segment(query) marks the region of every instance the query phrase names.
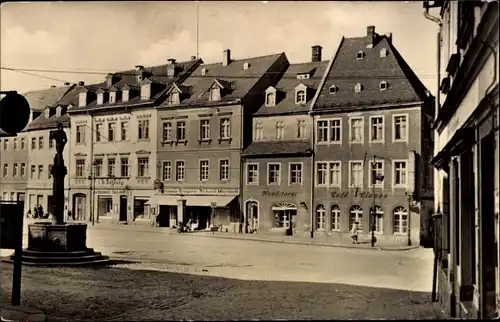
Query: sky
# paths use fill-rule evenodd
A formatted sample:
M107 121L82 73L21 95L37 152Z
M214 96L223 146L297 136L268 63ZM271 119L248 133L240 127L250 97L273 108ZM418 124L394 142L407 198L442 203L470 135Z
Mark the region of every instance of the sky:
M301 1L284 2L262 1L156 2L64 2L2 3L0 9L0 66L7 68L35 69L67 71L72 73L27 72L60 80L51 80L2 69L0 73L0 90L16 90L22 93L55 85L63 85L64 81L73 83L84 80L86 84L104 81L108 72L130 69L137 65L151 66L166 63L168 58L184 61L197 54L197 5L199 9L199 55L205 63L221 62L223 49L230 49L232 58L239 59L285 52L291 63L308 62L311 58L311 46L320 44L323 48L323 59L331 59L342 36L349 37L365 36L367 26L374 25L378 34L392 32L394 45L431 93L436 94L436 40L437 25L423 17L424 10L420 1L389 2Z

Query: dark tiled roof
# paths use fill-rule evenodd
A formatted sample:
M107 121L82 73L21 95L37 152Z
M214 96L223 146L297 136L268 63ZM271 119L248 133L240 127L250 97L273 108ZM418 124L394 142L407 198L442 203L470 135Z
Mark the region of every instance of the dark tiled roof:
M236 99L243 99L252 89L258 80L262 78L274 63L281 57L286 57L284 53L280 53L266 56L243 59L233 60L226 67L219 63L201 65L181 84L191 87L191 95L182 99L181 105L210 104L209 99L209 90L213 83L217 81L228 90L223 94L220 101L213 103L225 102L232 101ZM243 68L244 63L249 63L249 68L245 70ZM202 69L206 69L206 74L202 76Z
M101 89L107 90L112 89L116 89L120 91L125 87L129 87L129 99L126 103L121 100L121 95L118 95L115 103L111 104L105 101L104 104L97 106L97 100L93 99L84 107L73 107L73 111L85 110L97 108L111 107L121 105L131 105L139 103L150 103L161 97L174 82L182 82L186 76L189 76L191 70L203 62L199 59L185 62L175 62L176 76L168 76L167 71L172 65L168 64L150 67L145 67L143 71L144 75L151 81L151 100L141 100L140 93L140 82L138 82L136 75L136 70L128 70L115 73L116 80L109 88L106 81L96 84L85 86L86 91L95 92Z
M274 155L287 155L291 154L298 155L311 155L310 144L308 141L299 141L295 140L293 141L254 141L243 151L242 155L249 157L253 156L255 157L259 156Z
M297 64L291 64L286 71L275 87L278 91L276 105L274 106L266 106L264 103L254 115L284 114L306 112L309 110L309 103L313 98L315 93L318 88L327 67L329 61L323 61L319 62L313 62ZM314 90L307 94L307 104L295 104L295 87L301 83ZM297 75L302 73L311 73L310 78L308 79L297 79Z
M425 87L416 76L386 36L378 36L372 48L365 48L370 37L345 38L341 43L339 49L314 108L316 110L328 110L338 108L354 106L359 107L371 105L406 103L423 101L427 96ZM382 81L386 81L389 89L381 91L379 85ZM361 92L355 93L354 88L356 83L360 83L363 87ZM338 89L337 94L330 94L329 89L334 84ZM387 57L380 57L380 52L384 47L387 51ZM357 59L357 52L361 50L364 54L363 59Z
M32 110L40 112L44 110L47 106L51 106L61 99L73 86L62 86L60 87L53 87L41 90L32 91L22 94L28 101Z

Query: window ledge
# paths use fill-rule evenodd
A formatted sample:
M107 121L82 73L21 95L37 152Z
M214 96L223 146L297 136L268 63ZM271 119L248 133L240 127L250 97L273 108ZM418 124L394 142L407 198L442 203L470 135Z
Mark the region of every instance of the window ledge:
M278 186L281 184L279 183L269 183L268 181L267 185L270 186Z
M175 143L176 147L177 145L182 144L185 146L187 145L187 140L179 140L175 141Z
M405 139L393 139L393 143L407 143L407 140Z
M152 139L149 138L146 138L142 139L138 138L137 141L140 142L148 142Z
M232 138L219 138L218 141L219 144L221 144L221 142L226 142L230 143L232 142Z
M385 143L384 140L370 140L369 143L383 144Z
M167 145L167 144L172 146L174 143L174 141L173 140L169 140L167 141L163 141L161 142L162 146Z
M199 139L198 142L199 144L206 143L210 145L212 141L212 139Z

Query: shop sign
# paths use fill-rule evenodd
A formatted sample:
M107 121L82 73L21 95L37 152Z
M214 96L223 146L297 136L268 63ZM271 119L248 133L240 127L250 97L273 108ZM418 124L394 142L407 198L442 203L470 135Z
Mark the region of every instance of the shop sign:
M123 186L124 182L124 180L120 178L114 178L108 177L106 178L96 178L95 181L96 185L100 185L119 186Z
M164 188L164 193L171 195L232 195L239 195L239 188Z
M297 193L296 192L292 192L274 191L265 190L263 191L262 192L262 196L269 197L296 197Z
M103 195L110 195L120 193L122 194L127 192L126 191L125 189L110 189L108 190L96 190L96 194Z
M360 192L356 191L352 197L355 198L367 199L371 199L375 198L376 199L385 199L389 196L386 194L379 193L365 192ZM350 193L348 192L332 192L330 197L337 199L342 199L349 198Z

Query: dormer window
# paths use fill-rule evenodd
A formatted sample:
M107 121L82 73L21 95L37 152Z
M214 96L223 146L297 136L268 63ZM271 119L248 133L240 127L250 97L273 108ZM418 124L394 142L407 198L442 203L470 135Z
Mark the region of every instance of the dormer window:
M266 96L266 106L275 106L276 102L276 94L274 93L267 93Z
M250 63L247 62L243 64L243 70L248 70L250 66Z
M128 102L129 100L129 89L128 87L124 87L122 90L122 102Z
M50 110L48 107L45 111L44 115L45 119L48 119L50 116Z
M379 87L380 85L380 90L383 91L387 89L388 87L388 83L386 81L382 81L381 83L380 81Z
M221 98L220 92L220 88L218 87L212 87L210 91L210 101L219 101Z
M116 93L117 92L113 91L109 93L109 103L112 104L116 102Z
M310 74L306 73L302 73L304 74L297 74L297 79L301 80L302 79L308 79L310 78Z
M151 85L150 83L146 83L142 85L141 86L141 100L147 100L151 98Z
M386 48L382 48L380 51L380 57L387 57L388 52Z
M103 103L104 97L104 93L103 91L99 91L97 94L97 105L102 105Z
M79 93L79 107L85 107L87 103L87 92L83 92Z
M362 51L358 51L356 57L358 59L363 59L364 57L364 52Z
M174 91L174 92L171 93L170 102L172 104L179 104L180 102L180 96L179 92Z
M204 76L206 75L207 69L206 68L202 68L201 71L201 75Z
M362 91L363 87L360 83L357 83L355 86L354 90L356 91L354 92L358 92L357 93Z
M62 108L63 107L59 106L56 108L56 116L59 117L62 115Z
M334 85L332 85L329 89L329 93L332 94L336 94L338 92L338 88Z
M306 91L304 90L298 90L296 93L296 104L305 104L306 102Z

